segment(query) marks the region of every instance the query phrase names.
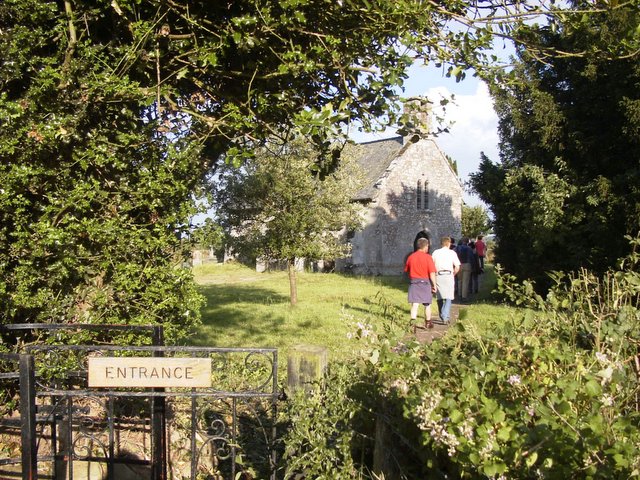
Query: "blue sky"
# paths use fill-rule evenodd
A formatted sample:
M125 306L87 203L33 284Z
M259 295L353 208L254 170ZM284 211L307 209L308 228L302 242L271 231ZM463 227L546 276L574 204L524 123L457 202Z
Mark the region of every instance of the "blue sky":
M460 179L464 182L468 181L469 174L477 171L480 161L480 155L483 151L491 160L498 161L498 152L497 117L493 109L493 103L489 95L486 84L478 79L469 75L464 80L457 82L452 78L447 78L441 70L431 67L415 65L410 70L402 96L408 97L421 95L430 99L437 104L441 96L448 97L454 95L453 103L448 105L445 115L446 123L450 124L449 133L443 133L435 140L442 150L457 162ZM376 134L353 134L352 138L357 141L364 141L395 136L395 129L389 129L385 132ZM482 204L478 198L466 193L464 199L467 204L472 206Z

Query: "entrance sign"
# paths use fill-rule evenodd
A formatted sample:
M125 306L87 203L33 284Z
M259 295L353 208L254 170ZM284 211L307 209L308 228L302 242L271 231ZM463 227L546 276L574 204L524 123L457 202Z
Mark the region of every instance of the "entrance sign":
M207 358L131 357L88 357L88 387L95 387L211 387L211 360Z

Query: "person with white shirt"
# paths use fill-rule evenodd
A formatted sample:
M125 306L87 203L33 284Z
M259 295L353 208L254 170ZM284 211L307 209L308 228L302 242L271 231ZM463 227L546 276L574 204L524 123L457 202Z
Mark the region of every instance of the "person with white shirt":
M433 252L432 256L436 269L437 300L440 318L443 323L447 324L449 323L451 307L455 294L455 275L459 272L461 264L457 254L454 250L450 249L451 240L449 236L443 236L441 239L441 247Z

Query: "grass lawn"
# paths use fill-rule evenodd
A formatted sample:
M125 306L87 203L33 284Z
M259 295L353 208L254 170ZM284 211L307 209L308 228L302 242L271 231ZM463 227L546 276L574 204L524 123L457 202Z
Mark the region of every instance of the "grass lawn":
M297 344L307 344L327 346L331 359L347 359L358 349L358 343L346 335L355 330L354 326L359 320L375 324L383 317L397 317L399 327L408 330L409 308L407 301L407 282L400 276L361 277L334 273L328 274L300 272L298 276L298 306L292 307L289 302L289 285L287 272L256 273L253 269L237 264L207 264L194 268L194 276L208 302L202 311L203 325L191 340L192 345L228 347L278 347L280 358L285 358L290 347ZM482 279L481 290L474 304L467 306L461 314L461 319L480 319L486 315L501 315L502 307L491 304L490 299L495 278L490 267ZM435 304L431 307L436 315L437 309Z
M347 338L347 333L354 330L352 325L354 321L371 320L375 315L377 299L384 296L391 305L405 307L408 316L405 285L401 277L360 277L302 272L298 274L298 304L293 308L289 302L289 280L286 272L258 273L247 267L235 264L211 264L194 268L195 278L208 302L202 311L203 325L193 341L193 345L203 345L245 347L277 347L284 356L290 346L302 343L326 346L332 358L348 355L357 344Z

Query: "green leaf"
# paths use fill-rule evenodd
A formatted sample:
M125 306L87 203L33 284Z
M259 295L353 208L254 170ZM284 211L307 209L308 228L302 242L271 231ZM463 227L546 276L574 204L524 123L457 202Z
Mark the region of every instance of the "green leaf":
M496 463L490 462L489 463L485 463L483 467L484 474L491 478L495 477L498 473L498 467Z
M556 406L556 410L562 415L566 414L570 412L571 412L571 404L566 401L562 401Z
M380 351L378 349L374 349L376 350L373 350L369 358L369 361L374 365L378 363L380 355Z
M625 456L620 453L616 453L613 457L615 462L617 466L624 468L628 467L629 465L629 460Z
M505 472L507 467L503 462L488 462L484 464L483 469L484 472L487 476L492 478Z
M601 387L600 383L594 380L589 380L585 385L585 390L587 394L591 397L595 397L600 395L602 390Z
M449 415L452 422L454 423L458 423L463 420L465 416L460 410L456 409L452 410Z
M497 409L493 414L492 417L495 423L501 423L505 421L506 416L505 412L501 409Z
M501 440L507 442L505 441L509 440L512 429L510 426L504 426L498 430L497 435L496 433L497 438Z
M593 415L595 416L590 417L588 423L589 426L594 433L594 434L598 435L602 435L604 432L604 423L602 417L598 415Z
M457 67L452 67L448 72L447 76L452 76L456 78L457 78L461 75L463 71L462 67L456 66Z
M477 383L475 376L470 374L465 376L462 382L462 384L466 392L470 394L473 394L479 391Z

